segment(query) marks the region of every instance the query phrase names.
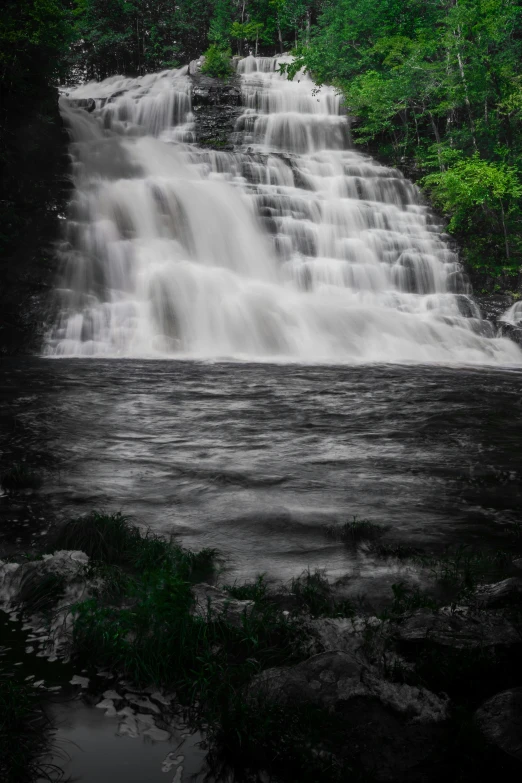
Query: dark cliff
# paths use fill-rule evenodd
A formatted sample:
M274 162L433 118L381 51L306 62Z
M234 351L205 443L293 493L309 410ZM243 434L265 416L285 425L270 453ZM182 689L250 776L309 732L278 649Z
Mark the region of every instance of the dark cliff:
M38 351L49 305L49 290L55 278L57 264L54 245L60 233L60 223L64 215L68 193L68 138L58 111L58 93L56 88L48 87L40 90L36 98L25 101L3 95L0 149L2 175L0 192L0 355L11 355Z

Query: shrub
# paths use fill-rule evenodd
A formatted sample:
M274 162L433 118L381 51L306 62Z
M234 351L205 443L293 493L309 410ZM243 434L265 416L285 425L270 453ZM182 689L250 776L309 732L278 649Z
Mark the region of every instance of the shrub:
M216 44L212 44L207 50L204 55L204 61L201 69L202 73L212 77L221 78L226 78L232 75L234 71L230 63L232 54L230 49L222 49Z
M356 614L352 605L349 601L339 601L335 598L332 588L323 571L316 569L313 573L308 570L303 572L300 576L291 581L291 590L298 599L303 608L307 609L313 617L350 617Z

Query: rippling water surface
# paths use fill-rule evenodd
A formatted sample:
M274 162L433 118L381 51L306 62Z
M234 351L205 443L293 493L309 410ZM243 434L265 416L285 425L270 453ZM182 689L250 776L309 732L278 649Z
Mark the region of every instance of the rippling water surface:
M522 505L521 465L522 423L521 373L517 371L409 366L342 367L161 361L35 360L6 362L2 390L3 460L24 459L45 471L44 487L28 499L35 509L28 518L26 503L14 504L4 497L0 506L6 532L12 519L31 530L39 519L62 518L97 508L124 511L158 532L177 535L188 547L215 546L227 557L232 577L244 578L261 571L286 579L308 566L326 568L332 576L347 573L372 576L377 566L363 554L355 555L327 535L326 528L357 516L390 526L386 541L436 547L479 540L494 543L505 524L519 518Z

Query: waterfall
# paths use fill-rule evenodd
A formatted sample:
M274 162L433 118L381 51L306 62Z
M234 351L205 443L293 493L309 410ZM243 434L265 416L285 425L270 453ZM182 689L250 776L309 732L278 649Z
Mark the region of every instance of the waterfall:
M57 289L60 313L48 336L46 354L60 356L192 357L314 362L421 362L519 364L522 356L514 342L496 337L492 326L481 318L456 255L416 187L398 172L351 148L349 126L338 95L332 88L318 88L301 72L290 82L277 68L286 58L245 58L238 63L244 107L235 127L233 152L208 150L196 146L191 101L191 81L185 68L133 79L116 77L77 88L69 98L95 98L96 110L90 115L62 98L62 112L71 135L74 189L61 249L63 275Z

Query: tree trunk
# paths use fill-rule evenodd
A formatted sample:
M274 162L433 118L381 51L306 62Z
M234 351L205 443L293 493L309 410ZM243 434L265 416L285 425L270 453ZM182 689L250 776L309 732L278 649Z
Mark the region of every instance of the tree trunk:
M456 52L460 75L464 90L464 96L469 118L471 135L474 148L477 149L477 145L475 135L475 126L472 113L471 104L469 97L468 85L467 83L463 61L459 49L459 44L460 30L458 30L458 36L454 31L454 36L456 43Z
M437 145L437 153L439 164L440 171L442 172L446 169L442 161L440 150L440 146L441 142L438 128L434 120L432 113L428 111L428 113L436 141Z
M282 33L279 18L277 22L278 36L280 48L280 54L283 54L284 49L283 42Z
M500 201L501 209L501 213L502 223L504 238L505 245L506 257L509 262L510 259L510 250L507 231L505 220L505 215L504 208L502 200Z

